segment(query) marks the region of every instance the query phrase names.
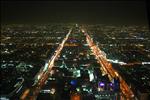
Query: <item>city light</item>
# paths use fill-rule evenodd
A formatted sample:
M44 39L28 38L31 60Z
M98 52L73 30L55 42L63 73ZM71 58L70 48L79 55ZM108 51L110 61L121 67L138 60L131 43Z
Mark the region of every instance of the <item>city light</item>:
M126 28L131 30L124 30L123 26L94 25L67 24L54 24L50 25L26 25L9 25L3 26L2 33L2 41L1 45L2 49L2 59L1 61L2 83L1 85L3 97L8 92L7 96L11 98L19 98L22 100L26 100L30 99L34 100L37 99L46 100L42 98L55 98L59 100L60 96L64 100L69 100L69 98L76 99L73 95L77 94L77 98L78 100L90 98L91 100L100 99L115 99L113 98L128 100L137 98L140 99L144 92L144 97L148 99L147 94L150 92L148 88L149 84L149 58L147 43L148 42L147 35L148 31L145 28L142 34L137 31L140 28L136 26L128 27L130 26L126 26ZM144 35L140 39L135 35L137 34ZM138 28L135 30L132 28ZM97 35L100 33L102 35ZM137 92L142 90L142 92ZM134 35L136 38L133 38Z
M105 84L101 82L99 82L99 86L101 87L106 85Z

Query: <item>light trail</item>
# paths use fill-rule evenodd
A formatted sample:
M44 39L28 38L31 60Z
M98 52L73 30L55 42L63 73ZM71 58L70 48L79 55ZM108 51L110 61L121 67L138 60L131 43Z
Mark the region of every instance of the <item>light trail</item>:
M22 96L20 98L21 100L25 100L26 96L29 94L30 90L31 89L26 89Z
M123 65L127 64L127 63L120 61L111 59L107 59L107 61L121 65Z
M132 100L134 96L133 92L132 91L127 84L119 74L116 70L114 70L111 64L112 63L109 63L105 55L104 56L102 52L99 48L99 47L96 46L91 38L86 32L84 29L81 29L81 30L84 34L86 37L87 42L91 49L94 54L101 65L104 72L108 74L110 79L115 78L113 77L118 77L120 81L120 87L123 94L126 98L128 100Z
M49 76L49 75L54 64L54 62L58 57L60 53L64 46L64 45L68 38L71 33L72 29L73 28L71 28L66 36L63 40L62 42L55 51L55 53L54 54L48 62L48 66L46 70L45 71L43 70L39 70L41 71L37 74L42 76L39 77L39 78L38 82L33 86L35 86L30 92L32 93L27 93L27 91L25 91L21 97L21 100L29 100L27 99L32 100L36 100L37 96L39 93L41 89L44 85Z
M19 91L20 91L20 90L22 87L23 81L24 83L24 78L21 77L17 79L22 79L20 80L22 81L17 83L13 86L16 87L12 92L7 95L9 97L13 96L13 95Z

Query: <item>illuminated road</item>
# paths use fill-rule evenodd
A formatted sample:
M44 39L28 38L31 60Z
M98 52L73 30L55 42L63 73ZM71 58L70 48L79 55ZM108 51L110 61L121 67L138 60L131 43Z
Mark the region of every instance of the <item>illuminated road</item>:
M86 30L81 29L81 30L84 34L86 36L86 40L89 46L96 57L98 61L101 65L102 66L101 69L106 75L107 73L111 81L114 77L119 77L120 81L120 85L121 91L124 97L126 97L126 100L132 100L132 99L134 96L133 92L131 90L127 84L123 79L118 73L116 70L114 70L111 64L112 63L109 63L107 58L106 57L105 53L99 49L100 48L96 46L91 38L85 31ZM72 29L70 29L68 33L56 50L54 54L48 62L48 67L45 68L47 69L41 70L40 71L37 75L39 75L38 80L33 87L33 88L25 90L25 91L22 95L20 99L23 100L36 100L37 96L39 93L41 89L45 84L45 83L47 80L50 74L51 70L54 65L54 61L59 57L61 51L65 45L65 43L69 36L72 31Z
M108 74L109 78L111 79L115 77L119 77L120 81L120 87L123 94L126 98L128 100L132 100L134 96L133 92L131 90L127 84L123 79L118 73L116 70L114 70L111 64L111 63L108 62L104 52L99 49L100 48L96 46L90 36L86 33L84 29L81 29L81 30L84 34L86 37L87 42L90 47L92 51L96 57L98 61L101 65L103 67L101 67L104 73L107 74Z
M72 30L72 28L71 28L66 36L63 40L61 44L59 45L54 54L48 62L48 66L46 70L39 70L41 71L37 74L39 75L40 75L40 76L37 83L36 83L32 89L29 89L25 90L25 91L22 95L20 99L23 100L36 100L37 96L39 93L41 89L45 84L45 83L47 80L51 71L52 67L54 66L54 62L58 57L60 53L63 48L65 43L69 36Z
M19 79L22 81L17 82L14 86L15 88L12 92L7 95L9 97L13 96L14 95L20 91L22 87L23 81L24 83L24 78L21 77L17 79Z

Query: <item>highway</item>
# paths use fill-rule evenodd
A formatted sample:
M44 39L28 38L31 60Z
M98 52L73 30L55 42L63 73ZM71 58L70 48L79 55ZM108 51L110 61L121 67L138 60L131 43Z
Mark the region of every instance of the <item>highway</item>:
M23 77L19 77L21 78L17 78L21 80L15 84L14 87L15 89L7 95L7 97L11 97L20 91L22 87L24 80L24 78Z
M101 69L106 75L107 73L111 81L114 77L118 77L120 80L120 85L121 91L124 97L126 97L126 100L132 100L134 96L133 92L132 91L125 81L123 79L116 70L114 70L111 64L112 63L109 63L107 58L106 57L105 53L98 48L100 47L97 47L94 43L92 39L86 32L82 27L81 30L84 35L85 35L86 39L87 42L93 53L96 57L98 61L101 65L102 66ZM45 84L46 80L47 81L50 74L51 70L54 65L55 60L58 59L59 56L62 50L65 45L65 43L67 40L72 31L72 28L71 28L66 36L63 40L62 42L55 51L54 55L52 56L50 60L48 60L48 68L47 66L45 71L45 67L43 71L42 68L37 75L39 75L38 80L33 87L34 88L28 89L26 89L22 95L20 99L23 100L36 100L37 97L40 91Z
M111 64L112 63L109 63L105 55L104 56L104 52L99 49L99 47L97 47L94 43L92 39L86 32L82 27L81 30L84 34L86 36L86 40L92 51L96 57L99 63L101 64L103 72L107 74L108 74L108 75L111 80L115 77L118 77L120 81L120 85L121 91L123 95L126 99L127 100L132 100L134 97L134 95L132 91L127 84L115 69L114 70Z
M54 62L58 57L60 53L63 48L65 43L72 31L72 28L71 28L64 39L63 40L62 42L55 51L55 53L54 54L48 62L48 66L46 70L39 70L41 71L37 74L40 75L39 80L38 78L38 82L36 82L36 83L33 87L32 89L26 89L20 98L22 100L36 100L37 97L41 89L45 84L46 80L47 81L52 68L54 66Z

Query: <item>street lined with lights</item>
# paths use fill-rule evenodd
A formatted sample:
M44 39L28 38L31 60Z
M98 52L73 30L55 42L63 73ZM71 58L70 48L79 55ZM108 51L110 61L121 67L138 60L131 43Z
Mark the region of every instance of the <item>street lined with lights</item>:
M120 84L121 90L124 96L129 100L131 100L134 96L133 92L132 91L127 84L123 79L118 73L117 71L113 69L111 63L108 62L108 59L107 59L105 54L103 54L103 51L102 51L96 46L91 38L86 32L84 29L81 29L81 30L84 34L86 37L87 42L89 45L92 51L101 65L102 66L102 70L103 70L105 74L108 74L110 79L112 80L112 78L117 77L119 78L120 82Z
M82 33L84 33L84 34L86 38L86 40L93 53L96 57L98 61L101 65L103 67L101 67L104 73L108 75L111 81L114 77L119 77L121 90L124 96L129 100L134 97L133 93L127 84L123 79L118 73L117 71L113 69L111 63L107 62L110 61L112 61L106 58L106 54L102 51L96 46L91 38L86 32L85 30L81 29ZM72 31L72 28L71 28L66 36L63 40L61 44L59 45L54 54L48 62L46 66L42 69L40 71L37 75L40 75L36 78L38 78L38 80L35 84L33 88L33 89L30 90L31 93L29 93L29 89L27 93L27 89L23 94L21 98L23 100L29 99L30 100L34 100L38 97L37 96L41 90L41 89L45 84L46 80L47 81L50 74L51 70L54 65L55 60L58 59L59 55L61 52L65 44L65 43L68 39L68 38ZM119 62L120 64L124 64L126 63L120 62ZM104 84L102 83L99 85L103 86ZM52 93L56 92L53 89ZM115 62L119 63L117 62L119 61L114 61L112 62ZM47 91L45 92L49 92L51 91ZM73 81L72 84L74 84Z
M32 100L36 100L37 96L39 93L41 89L44 85L49 76L50 73L53 66L54 66L54 62L58 57L60 53L63 48L63 47L69 36L71 34L72 28L71 28L66 36L63 40L61 44L59 45L54 54L48 62L48 66L46 70L45 69L43 70L39 70L41 71L37 74L41 76L37 78L39 78L37 83L35 84L35 88L33 88L32 92L31 90L32 93L31 94L26 90L21 97L21 100L26 100L27 99Z

